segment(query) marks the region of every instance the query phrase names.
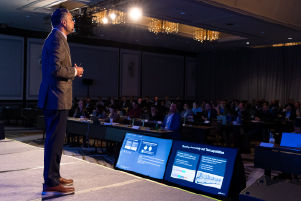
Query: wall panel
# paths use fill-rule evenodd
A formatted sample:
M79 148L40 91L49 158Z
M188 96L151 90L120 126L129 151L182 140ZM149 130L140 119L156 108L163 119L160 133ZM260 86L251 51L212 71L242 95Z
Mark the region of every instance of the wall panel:
M2 73L0 73L0 100L22 100L23 96L23 85L24 53L24 39L20 37L15 37L4 35L0 35L0 68Z

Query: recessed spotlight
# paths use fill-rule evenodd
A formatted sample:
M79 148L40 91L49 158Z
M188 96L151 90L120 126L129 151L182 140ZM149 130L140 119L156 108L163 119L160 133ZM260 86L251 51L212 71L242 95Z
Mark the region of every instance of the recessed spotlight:
M288 40L292 40L293 38L292 37L288 37Z
M135 21L139 20L142 16L142 11L141 9L137 7L134 7L129 10L129 15L130 19L131 19Z
M109 18L106 17L102 18L103 25L104 24L108 24L108 19Z
M251 43L248 41L247 40L246 45L249 45Z

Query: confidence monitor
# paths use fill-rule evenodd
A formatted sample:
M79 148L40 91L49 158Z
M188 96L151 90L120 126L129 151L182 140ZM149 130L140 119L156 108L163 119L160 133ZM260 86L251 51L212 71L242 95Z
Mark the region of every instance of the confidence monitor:
M166 139L162 139L154 137L147 136L131 133L126 133L119 155L118 161L117 162L116 167L123 170L130 171L147 176L157 179L163 179L167 161L169 156L172 144L172 140Z
M173 146L166 170L164 178L167 181L179 185L221 197L226 197L228 194L234 167L237 151L236 149L212 146L181 141L174 141Z

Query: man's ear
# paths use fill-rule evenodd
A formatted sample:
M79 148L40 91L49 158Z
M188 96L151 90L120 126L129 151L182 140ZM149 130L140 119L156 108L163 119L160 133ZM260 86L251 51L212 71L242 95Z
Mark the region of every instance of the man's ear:
M67 20L66 19L62 19L61 22L61 23L65 28L67 24Z

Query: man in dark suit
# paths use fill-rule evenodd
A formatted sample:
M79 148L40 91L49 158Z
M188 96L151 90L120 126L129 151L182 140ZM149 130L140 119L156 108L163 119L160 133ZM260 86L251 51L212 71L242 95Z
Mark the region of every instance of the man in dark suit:
M178 112L177 111L177 105L174 103L173 102L170 106L170 108L169 112L165 117L162 126L164 129L174 131L172 134L167 134L168 139L169 138L176 139L180 139L180 135L179 131L181 126L181 118Z
M74 193L74 187L69 187L73 185L73 180L62 178L60 174L60 164L65 134L68 113L72 105L72 81L76 76L81 77L83 73L83 68L76 66L72 67L70 52L69 46L67 42L67 35L74 31L74 24L71 13L66 9L60 8L53 12L51 19L52 26L53 28L44 43L42 54L42 80L40 88L38 106L43 109L45 119L46 131L46 136L44 154L44 174L43 195L54 194L67 194Z

